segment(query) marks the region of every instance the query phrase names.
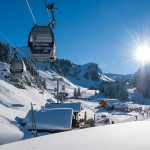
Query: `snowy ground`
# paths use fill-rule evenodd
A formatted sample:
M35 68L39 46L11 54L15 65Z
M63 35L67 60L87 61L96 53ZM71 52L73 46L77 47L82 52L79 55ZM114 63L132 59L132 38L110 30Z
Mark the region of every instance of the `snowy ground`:
M31 102L37 105L34 105L34 109L39 109L46 103L47 99L49 99L50 98L55 100L50 93L46 92L46 91L42 94L41 95L40 90L34 88L28 87L25 88L27 89L19 89L12 85L13 84L8 83L3 80L0 80L0 144L3 144L12 142L24 139L31 137L31 134L27 131L21 127L15 119L17 117L24 118L29 110L31 106L30 107Z
M66 79L53 72L46 72L40 71L41 77L47 80L47 87L49 90L45 90L42 95L41 90L35 88L26 86L26 89L19 89L14 86L10 83L5 81L3 77L4 73L0 74L0 144L4 144L21 140L31 138L31 133L24 128L20 126L18 122L16 121L16 117L24 118L29 110L31 106L30 107L31 101L34 105L34 109L39 109L44 106L48 98L55 101L57 100L53 97L54 91L55 86L56 87L56 82L55 77L64 79L60 82L60 87L65 84L66 90L69 94L69 98L73 96L74 88L78 88L78 86L72 83ZM68 101L77 102L81 102L83 109L80 114L79 118L83 118L86 110L87 115L87 119L94 119L94 114L96 118L96 126L104 125L100 121L102 120L101 116L105 114L107 118L108 118L115 123L122 123L131 121L135 121L137 115L137 120L150 120L149 116L141 114L137 112L133 111L129 113L116 111L110 111L103 109L99 107L99 100L105 96L100 94L94 95L95 91L86 89L87 88L80 87L81 93L82 95L80 100L75 99L71 99ZM67 144L67 140L61 138L67 138L70 142L70 147L74 140L69 139L75 136L75 141L78 142L78 140L76 137L81 135L83 138L87 135L91 134L96 133L96 135L99 139L95 138L91 139L87 136L87 144L89 139L92 143L91 145L95 144L97 145L111 134L116 138L117 141L119 137L113 132L120 133L117 131L111 131L115 127L124 130L125 126L120 125L112 126L111 124L109 128L108 126L99 128L87 129L83 131L79 130L72 131L70 132L57 134L39 138L21 142L22 143L26 143L26 141L29 145L32 140L39 143L37 146L37 149L43 147L43 148L47 149L47 146L52 146L57 149L59 149L58 144L54 142L54 145L52 142L48 142L50 138L52 141L56 138L60 142L60 146L64 141L64 149ZM129 103L128 105L133 108L142 107L143 111L146 108L150 107L149 105L131 104ZM137 99L137 96L141 101L141 98L132 88L129 92L131 97ZM72 147L79 150L80 148L85 149L85 144L79 144L79 147ZM29 147L29 149L36 149L36 144L33 142L33 146ZM148 126L146 121L142 123L137 123L137 127L140 124ZM15 150L19 147L20 143L13 145ZM43 142L43 139L46 143L45 148L41 143L41 147L40 147L40 142ZM134 126L134 122L133 124L124 124L130 127ZM101 148L103 149L105 148L104 143ZM83 143L86 141L86 139L82 139ZM11 146L8 146L8 149L11 149ZM28 149L28 147L24 147L24 149ZM99 147L95 148L91 148L95 150ZM107 134L107 137L104 132L104 130ZM103 140L102 135L105 135ZM2 149L5 149L5 147L2 146ZM107 149L110 149L109 145ZM137 132L133 137L136 136ZM126 135L120 135L123 136L128 136ZM110 127L110 133L108 129L109 129ZM58 134L60 137L58 138ZM94 143L94 139L96 140ZM109 143L110 141L106 141ZM1 150L1 146L0 149Z
M24 136L24 133L19 130L16 126L11 123L11 121L1 116L0 117L0 144L3 144L17 141L21 140Z
M34 109L40 109L42 105L43 106L44 106L48 98L55 100L52 95L48 92L46 91L42 94L41 94L39 89L32 88L30 87L26 87L26 89L19 89L9 83L4 81L5 80L0 80L0 134L0 144L3 144L13 142L24 139L31 138L31 132L28 131L20 126L18 122L14 118L19 117L24 118L28 111L29 111L31 102L37 105L34 105ZM102 118L100 117L105 114L107 118L108 118L115 123L121 123L125 122L134 121L136 120L135 116L138 116L138 120L142 120L149 119L145 114L144 118L143 115L136 112L132 112L128 113L115 111L108 111L99 107L99 101L100 97L103 97L103 95L91 96L94 95L95 91L88 90L84 88L81 88L82 97L85 98L90 97L91 100L83 100L71 99L68 101L77 102L81 102L83 109L80 114L79 118L83 118L84 117L84 113L86 110L87 114L87 119L94 119L94 113L96 117L96 126L103 125L101 122ZM73 93L74 85L68 84L67 90L70 94ZM137 104L130 104L132 108L133 107L141 107L141 105ZM143 109L150 106L144 106L143 104ZM52 81L50 83L54 82L56 81ZM69 87L71 86L72 88Z
M53 95L54 91L54 87L56 87L56 80L53 80L53 76L55 75L55 76L60 77L60 76L54 74L53 72L41 72L41 76L47 78L48 82L47 86L53 87L52 89L47 91L45 89L44 93L40 93L42 91L36 88L26 86L26 89L19 89L7 81L3 77L4 74L1 69L0 80L0 144L3 144L12 142L28 138L31 138L31 132L29 132L25 129L19 125L20 124L16 121L16 117L24 118L31 107L31 101L34 105L34 109L41 109L41 106L44 106L47 101L47 99L52 99L50 100L56 101L56 100ZM66 87L66 91L72 96L75 87L76 88L78 87L76 86L66 79L62 77L64 81L60 82L60 87L61 87L64 83ZM94 91L91 91L81 87L80 86L82 94L84 98L90 96L94 94ZM7 74L8 72L4 73Z
M132 88L134 89L128 89L129 99L135 103L140 104L150 105L150 99L146 98L143 97L142 94L137 91L136 88Z
M147 117L147 113L142 112L142 113L137 112L133 111L129 112L125 112L112 110L102 109L104 108L98 107L100 106L98 101L79 100L73 99L70 101L75 102L81 102L83 109L80 114L80 118L82 118L84 117L84 113L86 110L87 115L87 119L94 119L94 114L95 114L97 125L103 125L99 122L102 120L101 116L104 115L106 115L107 118L109 118L111 124L111 120L112 121L115 123L122 123L132 121L136 121L136 117L137 115L137 120L145 120L150 119L150 115L149 113ZM142 107L143 110L149 107L150 107L149 105L132 104L130 104L130 108L131 107L135 108Z
M32 149L41 150L50 150L48 149L57 150L93 150L101 150L99 149L106 150L149 150L150 148L150 144L149 139L150 131L149 129L150 125L150 121L140 121L135 122L125 123L111 125L96 127L85 129L79 130L75 130L61 133L45 136L13 143L1 146L0 150L34 150Z

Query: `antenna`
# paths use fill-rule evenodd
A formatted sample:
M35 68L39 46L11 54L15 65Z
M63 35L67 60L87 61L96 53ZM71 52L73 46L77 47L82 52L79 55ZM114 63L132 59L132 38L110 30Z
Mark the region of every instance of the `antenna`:
M56 19L54 13L55 8L56 10L55 5L55 3L51 3L47 4L46 0L44 0L44 1L48 15L49 22L53 30L56 24ZM51 20L50 18L50 13L52 18Z

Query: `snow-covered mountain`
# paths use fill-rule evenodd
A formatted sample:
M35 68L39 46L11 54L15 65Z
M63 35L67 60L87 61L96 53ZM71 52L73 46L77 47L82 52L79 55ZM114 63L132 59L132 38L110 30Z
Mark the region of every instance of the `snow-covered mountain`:
M39 63L38 62L37 67L39 70L48 71L56 71L59 75L63 76L71 82L76 85L91 89L98 89L104 81L105 82L112 82L116 81L114 80L103 73L101 69L99 68L97 64L93 63L88 63L83 65L79 65L75 64L68 60L62 59L57 59L55 63L51 64L43 63Z
M129 80L134 76L131 74L126 75L120 74L106 73L105 73L106 77L107 75L108 77L113 79L117 81L127 81Z
M81 65L73 63L69 60L63 59L58 59L60 58L56 59L56 62L51 64L46 62L47 63L41 62L36 64L37 69L39 70L46 71L50 71L48 72L54 71L58 73L59 75L63 76L71 82L76 85L91 89L99 89L99 88L103 82L114 82L115 80L110 75L110 77L103 73L102 71L96 63L88 63ZM31 60L31 55L30 50L26 47L21 47L19 53L19 57L22 58L26 56L28 60Z

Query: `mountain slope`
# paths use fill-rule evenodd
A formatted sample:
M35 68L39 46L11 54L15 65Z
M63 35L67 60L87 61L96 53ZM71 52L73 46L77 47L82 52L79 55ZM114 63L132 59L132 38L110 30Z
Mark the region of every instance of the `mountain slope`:
M51 99L52 101L56 102L56 99L54 97L54 92L55 94L54 88L56 88L57 83L55 77L58 78L62 78L62 81L60 81L60 89L61 91L61 86L65 84L65 91L69 93L69 97L73 95L74 88L75 88L79 87L69 81L52 70L46 71L39 70L40 78L42 83L42 80L47 80L47 90L45 89L41 89L36 86L33 84L32 86L24 85L25 87L24 89L15 87L11 81L10 83L8 76L10 76L9 68L9 64L1 63L0 63L3 69L0 70L0 126L0 144L2 144L16 141L32 137L30 132L26 131L23 127L20 127L18 121L16 117L23 118L25 117L27 113L31 108L31 101L34 105L34 109L41 109L41 106L44 106L47 101L47 99ZM80 87L82 96L83 97L85 98L94 95L95 91L91 91L85 88Z
M71 82L76 85L81 86L86 88L95 89L99 89L99 88L103 82L113 82L116 80L112 78L103 73L102 71L96 63L89 63L81 65L75 64L73 63L69 60L63 59L59 59L59 58L53 63L42 62L38 62L37 61L36 66L38 70L46 71L50 71L48 72L54 71L58 73L59 75L63 76ZM21 59L26 56L28 60L31 60L31 54L29 48L25 47L21 47L20 50L19 58L21 58Z
M126 75L120 74L106 73L105 72L106 77L107 75L108 77L113 79L117 81L126 81L131 79L133 75L131 74Z
M99 89L99 88L103 82L112 82L116 81L106 75L103 74L101 70L98 66L97 64L93 63L89 63L82 65L73 64L73 63L68 60L62 59L57 59L55 63L51 64L45 63L40 63L42 62L37 63L37 69L44 71L50 71L48 72L54 71L58 73L59 75L63 76L71 82L76 85L81 86L86 88L95 89Z

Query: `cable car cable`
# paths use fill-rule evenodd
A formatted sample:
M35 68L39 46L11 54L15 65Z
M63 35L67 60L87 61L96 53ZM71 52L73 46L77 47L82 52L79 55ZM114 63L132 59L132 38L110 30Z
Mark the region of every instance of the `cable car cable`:
M0 36L4 39L13 47L16 47L14 45L5 35L0 32Z
M26 3L30 12L31 15L35 23L36 25L37 23L33 13L28 1L29 0L26 0Z
M10 46L17 49L18 51L21 55L26 57L26 55L19 50L21 49L16 48L16 46L3 34L0 32L0 36L5 40L7 41Z

